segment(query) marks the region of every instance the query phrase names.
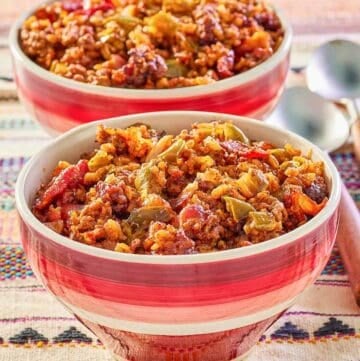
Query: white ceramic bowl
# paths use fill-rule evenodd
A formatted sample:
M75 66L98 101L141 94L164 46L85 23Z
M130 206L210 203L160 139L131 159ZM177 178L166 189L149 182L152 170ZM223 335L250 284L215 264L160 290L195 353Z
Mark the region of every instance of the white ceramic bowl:
M21 237L27 255L34 272L51 293L93 331L105 345L110 350L121 360L152 361L184 360L227 361L241 356L255 344L263 332L295 301L296 297L315 281L328 260L336 235L340 194L340 182L338 173L329 156L306 140L294 134L251 119L224 114L179 111L141 114L110 119L81 126L55 139L29 161L19 176L16 187L16 200L21 222ZM204 254L167 256L122 254L81 244L55 233L35 218L30 209L36 193L42 183L48 181L52 170L59 160L76 161L81 153L94 149L96 126L101 123L115 127L125 127L139 121L173 134L190 127L192 123L232 119L251 139L269 141L280 147L289 142L304 152L313 151L313 159L324 162L326 177L330 191L329 202L318 215L303 225L288 233L269 241L247 247Z

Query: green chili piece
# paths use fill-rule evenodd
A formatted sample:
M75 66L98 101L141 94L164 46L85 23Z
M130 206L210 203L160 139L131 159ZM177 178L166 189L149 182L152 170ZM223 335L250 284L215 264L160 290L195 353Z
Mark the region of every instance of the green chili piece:
M135 209L131 212L127 220L130 223L135 223L140 226L148 224L152 221L157 221L166 222L170 221L171 217L169 210L161 206L150 206L146 207L143 207Z
M273 215L271 213L263 211L258 211L254 212L250 212L249 215L251 222L250 227L256 229L260 231L270 231L274 230L276 226L276 222Z
M146 158L146 162L147 162L155 158L161 154L166 148L169 142L170 144L173 137L172 135L165 135L158 141L148 154Z
M231 123L225 123L224 126L224 134L225 140L234 140L242 142L246 144L250 144L249 140L243 132L242 130L241 130L233 124Z
M239 221L244 218L249 214L249 212L255 211L255 208L250 204L244 201L228 196L224 196L223 199L225 202L227 211L231 213L232 217L237 221Z
M184 148L186 143L185 142L183 139L179 139L173 143L169 148L160 154L159 155L158 157L165 160L165 161L172 162L176 161L177 158L180 153Z
M147 196L150 192L150 187L151 167L155 164L151 161L148 163L143 164L138 173L135 179L135 187L141 194L143 198Z
M187 75L188 69L183 64L179 63L177 59L170 59L166 61L166 64L168 69L166 73L166 76L170 78L181 77L183 77Z

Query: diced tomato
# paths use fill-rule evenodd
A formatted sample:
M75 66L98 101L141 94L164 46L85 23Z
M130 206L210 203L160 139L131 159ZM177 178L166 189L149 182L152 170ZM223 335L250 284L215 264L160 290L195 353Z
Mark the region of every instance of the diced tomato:
M45 208L56 198L67 190L67 189L76 187L78 185L83 184L85 174L88 172L88 166L86 160L80 160L77 164L68 167L61 171L59 175L55 177L43 194L35 206L36 210L41 210Z
M263 141L260 142L259 143L258 141L257 146L264 150L266 150L273 149L274 147L271 143Z
M57 20L58 16L56 13L52 12L50 12L46 11L46 9L42 7L35 12L35 16L39 19L48 19L50 22L51 23L55 22Z
M79 14L83 14L88 16L92 16L95 12L100 11L104 11L104 12L115 8L113 2L110 0L105 0L102 4L92 7L88 9L84 9L83 5L83 1L82 0L80 1L65 1L62 6L64 10L68 11L69 12L75 12Z
M182 224L188 220L191 219L195 219L204 220L206 217L206 213L202 206L198 205L191 205L187 206L180 212L179 217L180 223Z
M85 10L84 13L89 16L92 16L95 12L100 11L107 11L113 9L114 9L114 5L109 3L106 3L99 5L89 9Z
M264 150L260 148L250 148L241 143L237 141L229 140L230 141L225 141L221 143L221 145L224 149L230 153L235 153L239 156L243 157L247 159L265 159L268 157L268 153Z
M320 212L325 205L327 201L326 197L320 204L317 204L316 202L306 195L302 193L293 193L292 195L294 204L297 204L304 213L311 216L314 216Z
M241 153L239 154L247 159L265 159L268 157L268 153L265 151L261 149L254 149L250 150L247 152Z

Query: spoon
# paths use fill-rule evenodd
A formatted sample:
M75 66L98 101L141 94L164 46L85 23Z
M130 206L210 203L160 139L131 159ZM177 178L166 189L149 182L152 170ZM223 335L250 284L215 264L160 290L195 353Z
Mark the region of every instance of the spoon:
M294 86L285 90L276 109L270 116L267 121L292 131L304 137L320 147L320 148L329 152L338 148L344 144L348 138L349 134L348 122L344 114L332 103L313 93L306 86Z
M285 128L305 137L321 148L328 151L334 150L342 145L348 138L349 129L347 121L344 115L335 105L312 92L307 88L303 86L296 86L285 90L276 109L266 121L280 127ZM349 279L356 302L360 307L360 217L358 216L358 210L353 200L344 184L342 184L342 192L340 206L340 221L336 240L342 259L347 270Z
M360 45L348 40L334 40L324 44L318 48L316 50L311 57L306 70L306 78L308 86L310 90L331 101L337 101L343 99L347 100L352 103L355 114L355 118L350 125L353 137L355 155L360 162L360 110L355 100L360 97Z

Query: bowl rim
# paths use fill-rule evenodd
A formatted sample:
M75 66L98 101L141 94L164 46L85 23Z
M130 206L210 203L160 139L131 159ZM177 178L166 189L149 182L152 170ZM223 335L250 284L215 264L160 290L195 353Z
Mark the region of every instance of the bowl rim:
M102 86L79 82L51 73L49 70L45 70L29 58L22 50L19 44L19 33L22 23L41 6L50 3L54 2L54 0L48 0L31 7L18 18L11 27L9 35L9 43L11 52L14 59L19 60L27 70L44 80L74 91L101 96L108 96L116 98L133 99L172 99L205 96L215 93L225 91L235 87L241 86L247 83L254 81L275 68L286 57L290 50L293 36L293 31L289 21L284 16L275 6L273 8L278 16L284 29L284 37L282 42L276 52L266 60L253 68L244 72L222 80L210 84L178 88L162 89L138 89L118 88Z
M110 260L134 263L170 265L206 263L237 259L254 255L278 248L296 241L305 235L313 232L331 217L339 206L341 190L341 182L339 174L328 154L304 138L294 133L264 122L260 122L251 118L221 113L194 111L164 111L160 112L143 113L110 118L89 123L76 127L51 141L34 155L30 159L20 173L17 180L15 190L15 199L18 212L23 221L43 236L66 248L85 254ZM39 221L31 211L25 199L25 181L32 168L36 167L37 161L47 154L48 149L58 146L70 137L74 137L91 126L95 129L97 125L112 121L122 122L121 120L138 122L149 116L165 117L177 116L193 117L195 122L198 117L208 117L208 121L212 118L233 119L248 123L256 123L261 127L278 132L298 140L309 149L316 151L329 169L332 187L328 202L318 215L299 227L285 234L264 242L245 247L237 248L209 253L182 255L145 255L121 253L110 250L98 248L77 242L59 234L49 228Z

